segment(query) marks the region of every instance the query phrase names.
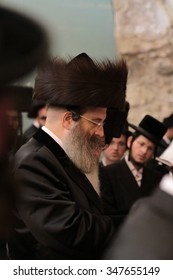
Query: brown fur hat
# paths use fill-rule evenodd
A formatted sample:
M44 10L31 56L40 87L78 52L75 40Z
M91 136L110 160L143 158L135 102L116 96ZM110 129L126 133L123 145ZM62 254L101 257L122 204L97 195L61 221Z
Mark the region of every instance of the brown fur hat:
M107 59L100 62L92 60L87 54L83 53L69 61L56 58L51 59L38 70L38 74L36 78L33 99L44 100L48 105L61 106L96 107L115 108L118 110L124 110L126 91L127 76L128 72L126 62L122 59L113 62Z

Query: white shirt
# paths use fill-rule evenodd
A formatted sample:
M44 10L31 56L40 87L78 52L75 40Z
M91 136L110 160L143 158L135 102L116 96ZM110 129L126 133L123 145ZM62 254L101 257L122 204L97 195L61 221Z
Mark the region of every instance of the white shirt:
M51 131L47 128L48 127L43 126L40 128L43 130L52 138L60 145L63 150L64 150L63 145L63 144L60 138L58 137Z
M130 170L135 178L137 183L140 188L141 184L143 172L143 168L141 168L138 170L135 168L132 162L128 160L129 154L130 153L127 153L124 158L125 158L125 160Z
M169 174L168 174L164 176L161 181L159 186L161 190L171 195L172 197L173 195L173 176Z

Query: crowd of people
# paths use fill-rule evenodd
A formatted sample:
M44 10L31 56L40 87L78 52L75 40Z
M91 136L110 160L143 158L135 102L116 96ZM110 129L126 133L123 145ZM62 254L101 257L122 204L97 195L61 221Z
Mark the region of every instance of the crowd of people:
M7 131L6 135L7 143L5 157L3 148L4 142L0 142L2 182L3 186L1 198L9 195L10 199L1 201L1 214L0 219L5 225L8 217L9 224L5 226L5 230L0 233L0 249L1 259L10 259L14 260L25 259L58 259L62 260L85 259L173 259L172 232L173 199L171 169L165 167L163 173L156 164L155 157L160 155L169 145L173 139L172 132L172 115L166 117L162 122L150 115L145 115L138 125L130 123L128 119L129 104L127 100L126 92L128 73L127 63L124 59L110 60L98 60L92 59L85 53L81 53L72 59L48 58L38 67L34 88L30 92L30 103L24 98L25 110L18 104L9 102L4 112ZM31 125L23 134L21 111L28 110L28 117L34 119ZM4 170L6 161L11 164ZM162 239L167 241L166 247ZM3 90L9 88L3 85ZM16 67L14 76L16 78Z

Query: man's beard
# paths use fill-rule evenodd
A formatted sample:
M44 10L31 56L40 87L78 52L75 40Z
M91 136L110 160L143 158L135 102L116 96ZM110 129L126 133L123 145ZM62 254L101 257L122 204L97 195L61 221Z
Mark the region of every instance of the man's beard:
M136 168L139 169L144 167L145 163L143 163L135 161L135 160L132 155L131 150L129 152L129 159Z
M68 156L75 165L84 173L91 173L98 169L99 159L97 152L97 150L101 148L101 138L95 135L91 135L85 131L80 123L78 123L71 129L70 133L63 142L64 149Z

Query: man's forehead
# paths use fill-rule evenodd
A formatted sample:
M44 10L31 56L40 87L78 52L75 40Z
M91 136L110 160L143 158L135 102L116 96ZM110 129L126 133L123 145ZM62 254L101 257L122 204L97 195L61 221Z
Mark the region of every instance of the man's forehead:
M86 107L86 108L85 112L88 113L92 113L97 114L98 113L102 113L106 114L107 110L107 108L99 107Z
M153 142L148 138L141 134L135 139L138 140L139 140L143 142L148 144L149 145L155 146L155 143Z

